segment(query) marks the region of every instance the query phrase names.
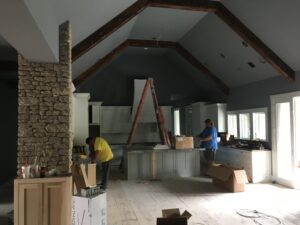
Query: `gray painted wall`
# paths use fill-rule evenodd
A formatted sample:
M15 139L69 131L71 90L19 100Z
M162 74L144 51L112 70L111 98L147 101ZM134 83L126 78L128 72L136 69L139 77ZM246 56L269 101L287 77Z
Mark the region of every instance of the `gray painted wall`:
M0 81L0 100L1 104L0 117L1 130L0 128L1 146L0 169L0 183L12 177L16 176L16 170L17 166L16 162L17 156L17 117L18 119L17 112L17 96L18 92L17 87L17 81L11 81L7 82L3 81Z
M291 83L287 81L283 78L279 76L265 80L257 82L234 88L230 90L230 94L228 98L228 105L227 107L228 111L235 110L252 108L265 107L270 107L270 95L280 94L288 92L299 91L300 89L300 72L296 72L296 81Z
M167 57L150 54L149 55L141 54L132 54L123 54L106 68L99 72L79 86L76 92L87 92L91 93L91 101L103 101L105 105L132 105L133 97L133 79L138 78L153 77L159 102L162 105L184 105L184 104L196 101L205 100L210 101L210 99L217 97L213 94L203 93L200 87L196 84L188 73L170 61ZM224 101L224 98L218 96L218 101Z
M268 109L268 141L271 146L271 113L270 96L272 95L290 92L296 91L300 91L300 72L296 72L296 81L292 83L287 82L285 79L279 76L265 80L245 85L240 87L234 88L230 90L230 96L229 94L227 109L228 111L254 108L267 107Z

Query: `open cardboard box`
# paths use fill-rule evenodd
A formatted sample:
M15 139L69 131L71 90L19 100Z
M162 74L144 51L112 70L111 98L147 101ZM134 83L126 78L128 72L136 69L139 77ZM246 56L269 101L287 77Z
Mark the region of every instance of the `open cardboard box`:
M186 209L181 215L179 208L174 208L172 209L163 209L162 212L162 218L157 218L157 225L187 225L187 223L188 219L192 216Z
M208 171L208 175L212 177L213 181L213 184L224 188L232 192L244 192L245 188L245 183L249 183L248 182L247 176L245 170L232 167L226 165L218 164L212 164L209 169Z

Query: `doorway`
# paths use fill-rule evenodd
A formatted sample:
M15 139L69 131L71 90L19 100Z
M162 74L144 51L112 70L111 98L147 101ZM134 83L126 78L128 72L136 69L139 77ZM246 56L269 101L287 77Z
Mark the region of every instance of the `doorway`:
M292 92L294 93L289 93L271 96L272 125L272 135L273 157L273 173L275 181L280 184L299 189L300 187L300 92Z

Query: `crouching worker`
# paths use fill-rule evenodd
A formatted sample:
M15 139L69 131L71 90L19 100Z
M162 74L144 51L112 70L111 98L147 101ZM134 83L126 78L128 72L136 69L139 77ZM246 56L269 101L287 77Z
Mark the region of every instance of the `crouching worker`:
M95 163L97 160L101 162L102 169L101 184L101 189L106 189L107 187L108 180L109 176L110 163L113 158L113 154L109 145L106 140L100 137L94 137L96 138L88 137L86 140L86 144L89 144L90 156L92 163Z

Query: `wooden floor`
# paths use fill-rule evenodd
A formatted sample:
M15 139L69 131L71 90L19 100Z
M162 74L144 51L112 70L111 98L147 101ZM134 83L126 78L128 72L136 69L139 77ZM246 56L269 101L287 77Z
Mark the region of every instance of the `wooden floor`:
M206 178L172 179L157 181L125 181L114 176L110 182L107 190L108 198L108 225L156 225L156 218L161 216L161 209L170 208L180 208L181 211L187 210L193 215L189 221L189 225L216 225L265 224L263 225L283 224L287 225L292 224L300 225L300 191L285 188L269 184L248 184L244 193L225 193L223 190L213 186L210 179ZM281 223L273 217L265 217L257 218L257 223L250 218L245 218L236 213L243 209L256 210L281 219Z

